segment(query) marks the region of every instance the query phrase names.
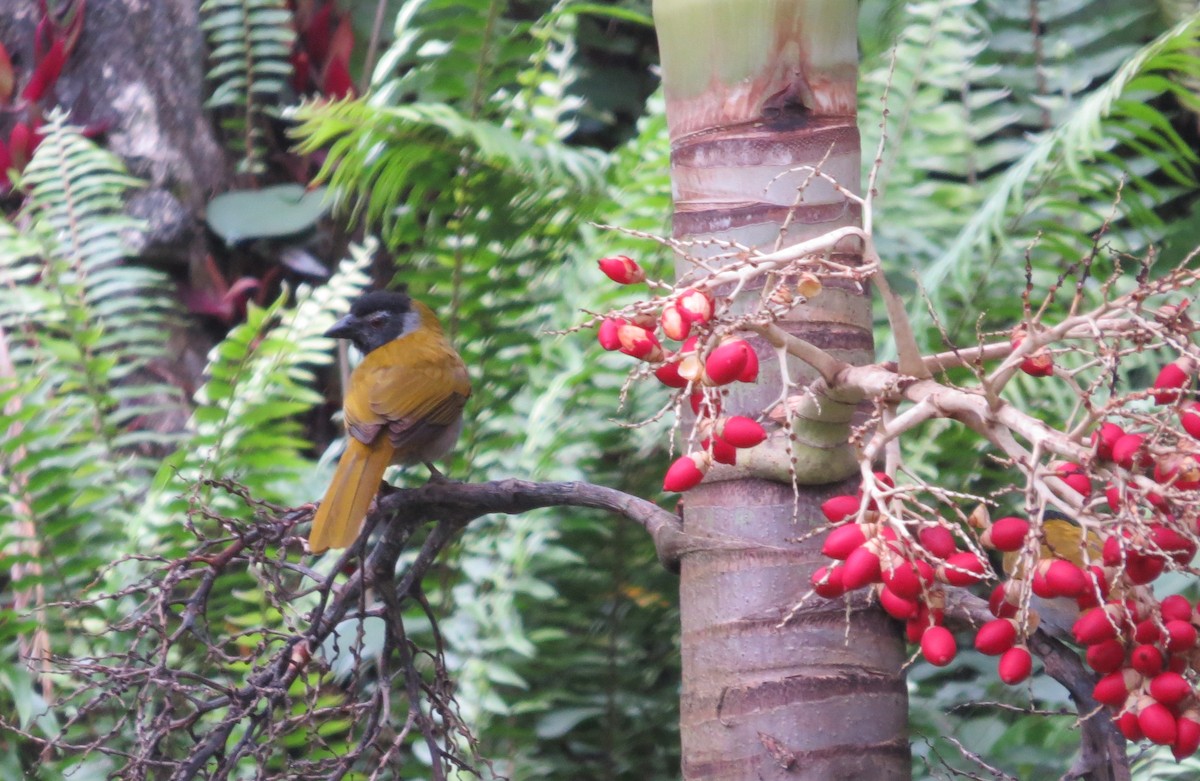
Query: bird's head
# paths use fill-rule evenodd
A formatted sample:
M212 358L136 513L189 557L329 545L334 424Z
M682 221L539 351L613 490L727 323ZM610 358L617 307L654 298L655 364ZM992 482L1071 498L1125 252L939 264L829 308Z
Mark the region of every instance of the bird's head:
M421 318L413 302L405 292L377 291L363 295L352 303L351 311L324 333L325 337L347 339L365 354L399 337L421 328Z

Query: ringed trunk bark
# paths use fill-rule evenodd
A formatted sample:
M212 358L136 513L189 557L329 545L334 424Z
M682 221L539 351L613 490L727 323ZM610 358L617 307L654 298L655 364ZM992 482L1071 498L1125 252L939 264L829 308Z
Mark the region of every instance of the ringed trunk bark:
M823 562L819 539L795 541L824 523L818 505L831 495L855 491L856 475L842 483L794 493L791 486L758 479L709 480L684 496L684 523L690 536L722 541L711 550L691 550L681 561L681 587L683 685L681 716L684 779L691 781L787 779L907 779L911 774L905 682L900 669L906 658L898 626L860 597L850 604L811 597L798 609L813 570ZM654 0L672 147L675 238L687 240L718 239L770 251L861 220L860 209L803 166L816 166L851 191L860 188L859 134L856 125L856 4L837 0L770 2L726 0ZM871 302L856 284L827 281L823 292L809 304L794 309L780 326L842 358L859 364L872 360ZM727 414L758 414L780 397L779 369L773 348L753 339L762 367L758 384L737 389L724 401ZM857 246L838 247L841 262L861 263ZM790 367L793 376L809 377L799 365ZM731 550L731 539L745 544Z

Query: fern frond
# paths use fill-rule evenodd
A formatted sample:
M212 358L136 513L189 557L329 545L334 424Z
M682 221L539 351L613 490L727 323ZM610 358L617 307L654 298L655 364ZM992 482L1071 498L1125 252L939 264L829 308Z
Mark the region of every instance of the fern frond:
M1192 168L1200 157L1150 102L1166 93L1194 104L1197 99L1180 86L1179 78L1194 78L1200 71L1200 11L1158 37L1121 66L1108 82L1081 101L1064 123L1042 137L992 185L989 195L945 252L921 274L921 284L937 303L942 284L954 270L967 268L969 259L992 256L1012 232L1010 223L1015 212L1030 214L1043 207L1052 207L1050 180L1056 177L1083 186L1095 196L1115 191L1111 184L1128 174L1135 193L1139 189L1153 196L1155 188L1146 180L1146 171L1138 172L1111 152L1122 143L1134 149L1180 185L1193 184ZM1104 221L1100 214L1092 214L1075 238ZM1153 211L1144 211L1145 219L1154 220ZM1079 240L1068 243L1080 247Z
M207 76L212 85L212 92L206 104L210 108L223 110L228 113L223 124L232 141L242 154L239 166L241 172L257 173L263 170L263 119L277 112L280 99L292 74L290 56L295 37L291 14L280 0L205 0L200 9L202 17L201 25L209 46L211 63Z
M602 184L603 158L593 150L574 149L557 142L532 143L504 124L469 118L447 104L412 104L400 107L378 107L359 99L335 103L307 104L297 112L301 154L325 148L328 153L317 181L329 182L340 197L351 201L355 214L369 226L378 226L390 246L398 245L402 237L402 223L419 216L437 221L448 219L461 208L452 196L451 185L457 178L471 190L483 207L502 210L532 231L545 215L545 205L557 210L562 204L544 199L545 192L558 188L567 197L597 192ZM473 182L463 183L465 152L470 157ZM430 211L427 215L397 208L406 202Z
M139 182L128 176L118 158L94 145L57 113L45 124L45 136L19 183L26 194L19 230L0 218L0 435L0 467L8 500L0 503L0 545L30 552L33 562L56 575L48 581L36 567L14 574L13 589L42 588L50 599L72 598L124 549L157 463L152 456L174 445L174 436L149 429L144 421L176 408L179 393L152 377L149 364L166 356L165 338L174 317L164 275L129 263L123 238L139 226L123 214L125 194ZM6 607L0 616L0 647L20 624Z
M942 349L942 334L931 326L931 304L953 341L974 338L959 331L976 327L963 313L978 311L980 291L1021 287L1021 263L1007 263L1037 240L1033 255L1036 277L1090 245L1091 235L1110 215L1119 189L1122 200L1110 236L1134 252L1163 236L1165 227L1159 215L1172 200L1195 190L1196 154L1172 127L1170 95L1186 105L1196 102L1182 85L1198 69L1196 14L1143 46L1154 19L1150 8L1135 5L1115 13L1098 11L1108 0L1049 0L1038 4L1039 24L1031 33L1028 11L975 0L928 0L908 5L894 72L887 61L865 70L862 116L867 148L875 147L881 116L879 97L890 82L888 144L880 169L876 213L877 240L904 279L894 282L917 303L910 313L927 348ZM1011 318L989 301L990 318L977 325L986 329Z

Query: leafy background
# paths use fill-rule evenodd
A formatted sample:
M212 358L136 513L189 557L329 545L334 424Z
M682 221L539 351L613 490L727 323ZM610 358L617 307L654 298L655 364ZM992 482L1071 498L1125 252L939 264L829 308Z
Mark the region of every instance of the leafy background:
M655 497L664 443L657 427L620 428L611 419L638 420L655 409L655 390L639 389L618 409L624 367L581 333L557 334L617 299L593 269L596 256L627 252L663 275L671 261L656 246L594 227L603 223L660 233L669 231L668 148L647 3L636 0L604 5L436 0L386 4L386 37L367 99L303 104L289 113L286 11L280 3L205 2L211 105L244 172L263 170L282 116L363 233L331 278L253 303L209 354L204 386L187 395L154 370L168 349L160 337L189 317L166 275L123 260L130 223L120 205L134 183L103 149L57 117L22 180L23 206L0 224L0 403L0 466L6 494L0 513L8 576L0 621L0 706L34 734L53 735L71 714L74 680L31 674L20 659L36 642L75 658L128 647L120 632L98 633L133 602L30 611L132 580L140 562L106 566L126 553L177 557L219 517L250 518L253 509L203 479L233 477L261 500L293 506L310 500L331 472L333 357L320 333L370 281L402 280L443 315L476 383L466 433L448 470L458 478L584 479ZM1041 282L1086 251L1124 184L1109 242L1136 255L1152 245L1173 260L1200 241L1196 183L1200 16L1194 5L1043 0L1031 11L999 0L862 1L861 121L866 151L877 145L885 85L890 115L879 183L878 239L894 285L910 296L924 346L935 350L1019 320L1025 249ZM469 528L425 588L440 615L462 710L497 772L514 778L665 779L677 777L678 624L672 576L662 572L644 535L605 516L577 510L488 519ZM922 777L969 767L953 740L1023 779L1061 773L1075 740L1070 717L1031 718L993 704L1064 708L1065 693L1046 680L1016 691L998 685L990 664L966 652L945 670L916 664L910 672L915 775ZM960 455L980 446L955 429L934 428L908 452L910 468L984 493L999 477ZM0 777L103 778L109 769L100 758L38 760L35 744L4 732L0 737ZM272 623L249 574L214 606L238 628ZM376 3L342 2L361 41L369 36ZM1067 414L1070 402L1030 385L1025 397L1051 417ZM1197 770L1148 755L1136 767L1142 779ZM112 722L72 725L80 738L115 727ZM422 758L415 748L408 769L419 776ZM43 696L63 702L47 714ZM366 66L356 46L352 71Z

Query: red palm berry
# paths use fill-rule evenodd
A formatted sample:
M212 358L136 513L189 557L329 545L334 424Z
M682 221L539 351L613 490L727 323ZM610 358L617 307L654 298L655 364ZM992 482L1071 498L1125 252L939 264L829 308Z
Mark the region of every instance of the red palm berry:
M676 305L669 303L664 306L660 320L664 334L670 339L682 341L688 338L691 326L690 321L684 317Z
M753 349L749 349L747 355L746 362L742 370L737 379L741 382L746 383L754 383L757 379L760 367L758 357Z
M1196 553L1196 545L1192 540L1170 527L1162 524L1152 524L1150 528L1150 537L1155 546L1167 554L1177 563L1181 565L1187 565Z
M901 559L897 561L893 558L894 566L883 568L881 572L881 579L885 586L899 597L906 599L915 599L921 594L922 586L922 578L917 566L907 560ZM928 563L919 562L924 565L928 568Z
M1108 596L1109 588L1106 575L1102 567L1098 565L1091 565L1084 573L1087 586L1086 590L1075 598L1081 610L1096 606Z
M688 384L688 380L682 377L679 373L680 361L673 361L660 365L654 372L656 378L663 384L668 387L677 388L685 388Z
M1030 376L1035 377L1041 377L1052 376L1054 372L1054 362L1052 354L1047 349L1042 348L1025 358L1020 365L1020 370Z
M923 547L936 557L944 560L957 550L953 535L949 530L941 526L928 526L921 529L918 534L918 538Z
M681 293L675 300L675 305L678 309L680 314L688 323L703 324L707 322L712 318L714 311L713 301L707 293L690 288Z
M620 339L618 335L618 330L627 321L617 318L606 318L601 324L598 330L597 337L598 341L603 349L610 351L619 349L621 345Z
M1187 710L1176 720L1177 732L1176 739L1172 747L1174 757L1179 761L1195 753L1200 747L1200 711L1192 710Z
M619 351L632 357L650 362L656 362L662 359L664 354L660 345L653 333L642 327L631 323L627 323L619 326L617 330L617 336L620 343Z
M1187 620L1168 620L1165 625L1167 636L1165 645L1167 650L1172 653L1185 653L1196 646L1198 635L1196 627Z
M764 441L767 436L764 428L757 422L747 417L735 416L724 420L720 428L720 436L732 445L739 448L752 448Z
M615 282L624 285L645 281L645 273L633 259L623 255L604 257L597 262L602 272Z
M1039 575L1044 582L1046 593L1038 595L1051 598L1058 597L1076 598L1086 592L1089 585L1088 580L1083 571L1070 561L1055 559L1047 563L1044 559L1036 569L1032 585L1036 594Z
M986 530L981 538L983 542L1000 551L1009 552L1018 550L1023 546L1030 527L1029 521L1023 518L1015 517L1005 517L996 521Z
M1157 404L1169 404L1175 402L1180 396L1180 389L1186 385L1190 378L1189 372L1178 361L1167 364L1161 369L1154 382L1152 394Z
M1159 627L1158 622L1152 618L1147 618L1137 623L1134 629L1133 639L1135 643L1144 644L1154 644L1162 640L1162 631Z
M846 590L843 581L844 568L841 564L830 567L823 566L814 571L811 580L815 593L825 598L835 598L844 594Z
M1117 629L1112 622L1106 607L1096 607L1082 613L1076 620L1072 628L1072 633L1076 641L1082 645L1091 645L1115 638L1117 634Z
M1179 412L1180 424L1188 434L1195 438L1200 439L1200 402L1193 402L1182 407Z
M1149 741L1162 745L1174 745L1177 735L1177 725L1175 717L1165 705L1155 702L1140 709L1138 716L1138 722L1142 732Z
M1128 469L1133 467L1135 456L1139 455L1145 437L1140 434L1126 434L1114 442L1112 448L1112 458L1114 462ZM1145 464L1148 455L1142 452L1139 457L1139 463Z
M835 528L829 532L822 546L822 554L832 559L845 560L853 552L864 544L867 539L866 531L861 524L849 523Z
M705 372L709 380L716 385L724 385L739 379L746 367L748 356L754 352L744 339L733 339L723 343L711 352L705 362Z
M1130 666L1145 677L1152 677L1157 675L1163 670L1164 660L1162 652L1155 645L1143 644L1135 647L1130 654Z
M1095 685L1093 691L1093 698L1099 702L1114 707L1118 707L1124 703L1132 687L1140 683L1141 677L1131 670L1126 669L1111 673L1101 678Z
M900 596L885 586L880 590L879 599L881 607L891 616L895 619L905 621L916 617L919 612L919 604L914 600Z
M1116 639L1111 639L1088 646L1086 653L1086 661L1091 668L1100 674L1109 674L1121 668L1125 660L1125 648L1123 643Z
M879 555L868 545L862 545L851 552L846 559L843 582L847 591L852 591L881 580L881 569Z
M929 663L935 666L944 666L954 659L957 652L957 646L953 636L944 626L929 626L922 635L920 642L922 654Z
M1136 585L1144 585L1150 583L1164 572L1166 565L1166 560L1160 557L1143 555L1135 551L1127 551L1127 560L1124 574L1127 579Z
M1163 598L1160 603L1160 612L1164 622L1168 622L1173 620L1190 621L1192 610L1192 606L1186 597L1178 594L1172 594Z
M700 452L681 456L671 465L664 478L663 489L669 492L684 492L698 485L703 479L709 467L710 461L707 453Z
M1137 742L1142 740L1146 737L1142 732L1138 720L1137 714L1130 710L1127 710L1120 715L1117 721L1119 730L1130 741Z
M724 440L719 437L709 439L707 438L701 441L701 448L707 451L711 451L713 460L718 463L729 465L736 465L737 453L737 449Z
M710 396L702 390L695 390L689 398L690 407L696 416L711 417L719 415L721 411L721 402L719 398Z
M1116 441L1125 434L1124 430L1116 424L1109 422L1105 422L1093 435L1092 440L1096 447L1098 457L1105 460L1112 460L1112 448Z
M1013 647L1017 637L1017 627L1013 620L1005 618L997 618L982 625L976 633L975 646L978 651L986 655L1000 655Z
M1002 681L1009 685L1015 685L1028 678L1032 670L1032 658L1029 651L1023 646L1014 646L1003 653L998 664L998 674Z
M830 498L821 505L821 509L828 522L835 524L845 520L850 516L858 513L861 503L860 497L849 495L840 495Z
M1105 490L1106 501L1110 510L1115 513L1120 511L1120 490L1118 486L1110 483Z
M1050 465L1054 469L1054 474L1075 491L1085 497L1090 495L1092 487L1090 478L1084 473L1079 465L1071 462L1056 462Z
M1192 687L1184 677L1179 673L1167 671L1159 674L1151 680L1149 691L1152 697L1159 702L1170 707L1177 705L1185 698L1192 694Z
M995 586L989 597L988 604L990 612L998 618L1014 618L1018 613L1018 604L1010 599L1009 584L1017 581L1004 581ZM1012 598L1017 598L1017 594L1011 594Z
M688 387L690 380L680 374L681 361L676 360L664 363L655 369L654 374L657 379L664 385L668 387L680 389Z
M942 580L951 585L958 586L967 586L981 581L987 568L983 561L972 551L962 551L946 557L944 565L938 569Z

